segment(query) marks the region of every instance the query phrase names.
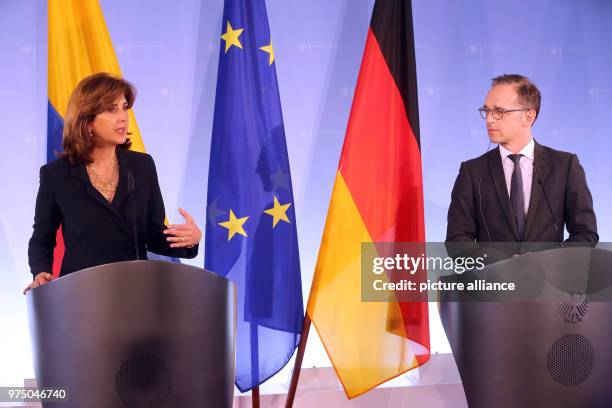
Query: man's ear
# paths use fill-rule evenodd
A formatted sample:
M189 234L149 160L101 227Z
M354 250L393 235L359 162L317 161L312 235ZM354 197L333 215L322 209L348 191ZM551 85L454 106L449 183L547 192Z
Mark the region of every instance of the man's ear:
M525 113L524 118L523 126L525 127L529 127L532 126L536 119L536 114L535 110L530 110Z

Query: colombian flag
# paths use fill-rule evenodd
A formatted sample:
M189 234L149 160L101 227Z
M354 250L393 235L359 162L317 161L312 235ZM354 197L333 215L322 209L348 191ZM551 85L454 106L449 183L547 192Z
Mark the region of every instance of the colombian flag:
M102 11L97 0L48 0L48 117L47 140L47 162L55 159L54 152L61 151L63 123L69 97L81 79L92 74L102 71L121 76L121 72L104 19ZM132 110L129 110L129 130L132 143L131 150L144 152L144 145ZM53 276L58 277L64 252L64 247L60 225L54 253Z
M361 302L361 242L425 242L422 175L417 100L416 71L411 5L409 0L377 0L374 8L342 152L334 186L307 309L308 314L318 332L348 397L355 397L386 381L426 362L430 356L427 302L400 303L396 300L389 302Z

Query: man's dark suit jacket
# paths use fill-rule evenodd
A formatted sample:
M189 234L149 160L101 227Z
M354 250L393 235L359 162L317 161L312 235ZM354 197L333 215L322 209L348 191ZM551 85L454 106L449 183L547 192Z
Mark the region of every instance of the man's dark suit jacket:
M533 180L523 242L563 242L563 231L565 225L569 233L568 242L588 242L594 246L598 241L596 218L593 208L592 197L586 182L585 174L576 155L551 149L536 142L534 150L534 165ZM451 203L448 213L447 242L521 242L512 214L510 201L503 170L499 147L479 157L462 163L452 192ZM554 216L554 222L543 193L545 188Z
M166 256L192 258L197 255L198 245L191 248L170 248L163 231L165 211L154 162L151 156L118 148L118 158L120 178L113 202L109 203L91 183L83 163L71 164L65 157L40 167L40 183L36 204L33 235L30 240L28 253L31 272L34 276L42 271L51 273L56 233L61 223L65 249L60 275L65 275L81 269L103 264L137 259L135 246L138 246L139 259L146 259L147 250ZM137 245L134 238L134 230L137 231Z

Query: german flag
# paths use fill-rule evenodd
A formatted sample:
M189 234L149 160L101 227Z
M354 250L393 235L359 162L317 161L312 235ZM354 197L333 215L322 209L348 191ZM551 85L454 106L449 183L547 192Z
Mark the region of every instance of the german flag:
M428 315L428 302L361 302L361 242L425 242L422 175L419 132L415 54L410 0L377 0L374 7L342 152L330 204L307 309L308 314L318 332L348 397L355 397L386 381L426 362L430 355Z

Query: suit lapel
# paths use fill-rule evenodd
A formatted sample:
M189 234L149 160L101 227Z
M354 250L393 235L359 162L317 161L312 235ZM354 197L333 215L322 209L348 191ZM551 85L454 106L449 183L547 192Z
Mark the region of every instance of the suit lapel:
M487 157L489 171L500 203L507 220L511 227L516 240L519 240L519 236L515 220L512 215L509 195L508 194L500 153L498 147L490 152Z
M130 236L133 235L126 221L118 210L121 203L129 193L127 190L127 174L128 170L126 161L119 149L118 158L120 175L116 193L111 204L105 198L91 183L84 164L80 163L72 164L70 168L71 175L79 179L84 183L87 194L93 199L99 203L112 213L120 228Z
M532 179L531 193L525 229L525 241L535 221L536 213L542 197L542 191L548 172L548 165L549 167L548 157L544 148L535 141L534 152L534 169ZM543 185L539 185L538 181L538 175Z
M72 165L70 169L70 173L75 177L81 180L85 185L87 194L93 199L97 201L102 205L106 207L112 211L113 209L107 201L93 186L90 181L86 171L85 164L81 163L77 163Z

